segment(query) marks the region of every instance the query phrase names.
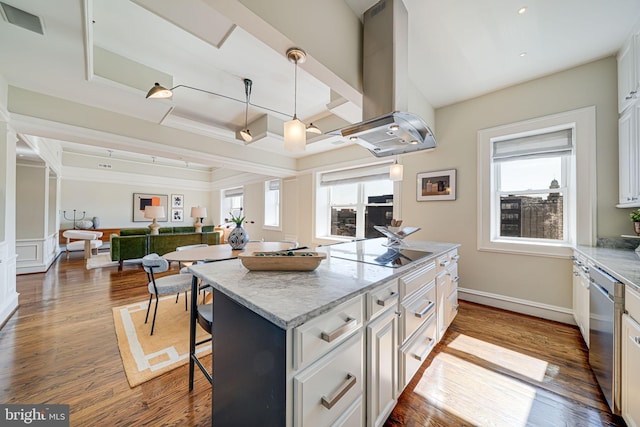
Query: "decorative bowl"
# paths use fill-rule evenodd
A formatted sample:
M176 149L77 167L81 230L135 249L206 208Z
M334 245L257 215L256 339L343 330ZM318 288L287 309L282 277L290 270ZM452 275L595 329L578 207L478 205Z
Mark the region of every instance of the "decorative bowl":
M326 257L326 253L299 251L277 251L275 252L247 252L239 254L238 256L245 268L254 271L310 271L315 270Z

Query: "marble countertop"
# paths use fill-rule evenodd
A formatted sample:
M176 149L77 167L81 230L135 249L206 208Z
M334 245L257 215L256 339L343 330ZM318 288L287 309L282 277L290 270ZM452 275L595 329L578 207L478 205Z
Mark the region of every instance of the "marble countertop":
M592 261L598 266L605 270L626 285L634 287L636 291L640 291L640 255L633 250L583 246L578 246L575 250Z
M458 244L420 241L406 241L410 248L431 252L429 256L402 267L392 268L331 257L332 246L321 247L313 250L320 252L327 252L328 256L316 270L308 272L270 271L249 271L244 267L239 259L235 259L204 264L197 264L188 268L190 272L240 304L255 312L283 329L291 329L329 310L339 304L402 275L435 258L459 246ZM335 251L341 245L333 245Z

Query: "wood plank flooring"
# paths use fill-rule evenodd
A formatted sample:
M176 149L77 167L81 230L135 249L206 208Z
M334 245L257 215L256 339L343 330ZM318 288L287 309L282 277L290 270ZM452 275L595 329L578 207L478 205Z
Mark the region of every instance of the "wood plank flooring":
M17 276L20 308L0 331L0 403L61 403L70 405L72 426L198 426L211 425L211 392L209 384L196 369L194 392L188 392L188 367L182 367L132 389L128 386L117 346L111 311L112 307L146 299L145 275L139 266L131 265L118 272L116 267L86 270L81 253L72 253L70 261L60 257L47 273ZM460 312L447 334L400 397L398 405L387 421L386 426L622 426L622 421L610 414L587 363L587 351L574 327L468 303L461 303ZM204 362L210 366L210 357Z

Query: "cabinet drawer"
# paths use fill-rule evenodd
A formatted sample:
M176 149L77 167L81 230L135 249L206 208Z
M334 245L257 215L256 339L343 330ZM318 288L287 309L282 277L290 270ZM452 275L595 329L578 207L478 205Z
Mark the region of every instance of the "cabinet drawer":
M315 426L329 426L345 414L356 399L362 396L363 390L363 365L364 343L362 330L302 372L294 377L294 425L302 427Z
M442 271L448 267L451 262L450 258L449 253L447 253L440 256L436 259L436 269L438 273Z
M367 318L370 320L378 316L384 310L392 306L397 306L399 297L398 290L398 282L395 280L372 291L366 295L367 311Z
M401 342L403 342L413 334L430 316L436 312L436 289L435 280L422 289L413 297L402 302L400 309L401 313Z
M294 355L293 362L296 370L313 361L337 346L362 326L364 317L364 296L360 295L346 302L294 329L293 334Z
M435 262L429 262L429 263L406 275L400 278L399 281L400 298L402 300L409 296L425 285L434 280L436 273L436 267Z
M630 317L634 319L636 322L640 323L640 294L633 288L629 286L625 286L625 307L626 311Z
M435 314L433 314L418 331L415 336L400 348L400 359L401 365L400 384L401 386L399 390L401 392L411 380L436 344L437 323Z

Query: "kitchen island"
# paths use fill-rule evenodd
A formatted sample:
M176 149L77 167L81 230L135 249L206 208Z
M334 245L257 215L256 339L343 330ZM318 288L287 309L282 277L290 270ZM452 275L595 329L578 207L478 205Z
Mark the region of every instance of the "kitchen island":
M436 292L435 281L438 268L457 280L457 270L444 270L451 263L457 261L457 244L409 241L411 255L421 254L420 259L393 267L343 258L353 249L357 259L357 248L383 250L376 258L387 257L388 249L381 246L387 239L370 239L366 241L317 248L317 252L327 252L327 257L316 270L308 272L266 271L248 271L238 259L191 266L188 270L214 288L213 356L213 397L212 420L217 426L234 425L289 426L326 425L336 422L343 425L364 425L367 396L368 359L366 350L375 336L367 337L368 323L389 315L389 325L394 327L389 338L392 350L394 385L391 394L395 398L410 378L403 379L400 353L400 345L419 332L435 334L438 329L435 325ZM418 324L403 327L398 318L401 311L414 309ZM439 337L426 337L426 347L416 359L424 359L424 351L430 351ZM433 319L433 329L423 322L426 318ZM335 379L340 378L336 386L324 384Z

